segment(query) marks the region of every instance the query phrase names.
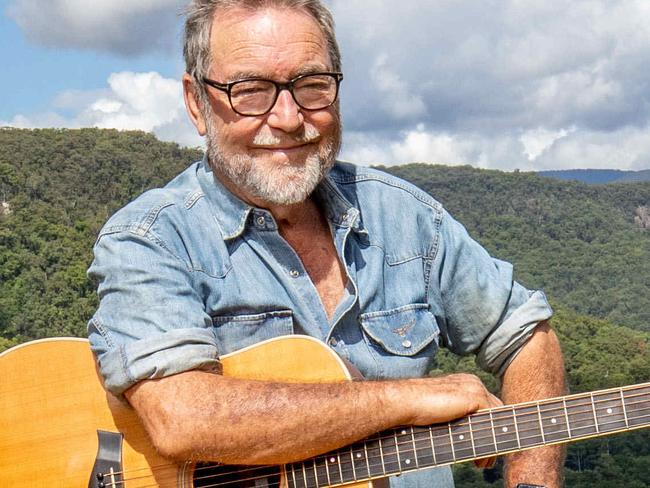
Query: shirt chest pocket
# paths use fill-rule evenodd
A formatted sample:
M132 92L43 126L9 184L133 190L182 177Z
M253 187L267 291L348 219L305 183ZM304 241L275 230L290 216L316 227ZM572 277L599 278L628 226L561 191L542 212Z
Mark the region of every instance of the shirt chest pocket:
M395 309L361 314L359 320L370 351L377 361L379 377L412 377L426 375L430 368L438 348L438 341L440 332L435 317L429 310L429 304L411 304Z
M233 315L229 316L221 315L212 317L213 327L219 350L221 356L266 340L281 336L293 334L293 318L291 310L280 310L255 314Z

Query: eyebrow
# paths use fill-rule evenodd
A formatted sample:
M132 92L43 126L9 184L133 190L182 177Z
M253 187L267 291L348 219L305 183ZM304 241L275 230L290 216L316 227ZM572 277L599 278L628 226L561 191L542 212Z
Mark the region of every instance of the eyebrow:
M290 75L289 79L308 74L320 72L328 72L332 70L319 63L311 63L300 67L299 69L295 71ZM229 81L234 81L248 79L273 79L260 72L248 70L249 71L241 71L235 72Z

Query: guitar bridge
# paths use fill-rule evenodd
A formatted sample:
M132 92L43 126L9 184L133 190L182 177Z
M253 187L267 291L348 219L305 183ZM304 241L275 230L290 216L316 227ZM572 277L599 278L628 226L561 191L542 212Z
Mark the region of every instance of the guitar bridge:
M114 488L123 485L122 449L123 435L120 433L109 432L98 430L98 450L94 466L88 484L88 488Z

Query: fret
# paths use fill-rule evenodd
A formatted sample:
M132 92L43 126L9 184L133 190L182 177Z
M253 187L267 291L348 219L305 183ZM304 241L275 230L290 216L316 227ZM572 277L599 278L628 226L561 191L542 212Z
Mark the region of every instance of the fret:
M295 484L295 480L291 477L289 472L290 470L290 465L285 465L283 469L284 469L284 473L287 481L287 487L290 488L297 488Z
M352 473L351 463L341 456L341 451L336 451L335 461L338 469L338 475L342 483L354 480Z
M327 456L320 456L315 458L316 472L316 476L319 481L319 486L329 486L332 484L330 479L329 470L327 466Z
M513 417L513 424L515 432L517 443L518 449L522 448L521 447L521 443L517 421L515 408L514 405L511 409L511 410Z
M309 477L312 473L307 471L304 461L301 464L303 478L305 481L305 486L306 488L311 487L313 487L318 486L317 485L313 476Z
M543 425L540 408L539 403L537 403L537 414L540 430L541 435L542 439L542 443L545 444L546 442L544 432Z
M400 467L400 462L397 450L396 441L396 437L393 430L383 432L382 438L380 441L381 449L383 456L383 461L386 473L389 474L389 473L393 474L401 472Z
M312 461L312 467L314 475L315 482L315 486L318 487L320 487L320 485L317 467L316 460L316 458L313 458Z
M364 443L364 448L366 463L367 468L369 477L371 478L373 475L373 474L370 468L370 464L368 450L367 445L368 444Z
M520 447L525 448L543 444L543 438L541 434L541 428L538 421L538 411L536 405L526 405L528 406L515 407L515 419L519 435Z
M473 457L477 457L477 456L474 439L472 424L472 417L471 415L467 417L467 418L469 426L469 431L472 449L473 455Z
M554 401L549 401L538 404L542 424L544 439L544 443L556 442L570 439L568 425L564 413L565 411L563 401L558 400Z
M399 429L399 435L396 430L395 438L397 446L398 458L401 472L410 471L414 470L417 466L417 454L413 447L414 440L412 434L409 434L408 428Z
M474 445L474 450L477 457L484 457L488 455L491 455L497 452L495 438L493 434L493 424L488 413L479 413L471 416L472 420L472 437Z
M629 424L626 407L625 406L625 399L623 393L623 389L620 389L619 394L620 392L620 396L622 407L623 412L625 420L626 427L629 428Z
M442 464L449 463L454 461L454 456L452 446L449 435L449 430L448 426L432 426L432 442L435 446L435 451L437 460L437 464Z
M598 421L595 408L594 399L593 394L590 393L591 404L593 416L594 416L594 421L597 434L599 431Z
M299 484L298 478L296 475L295 464L291 464L290 466L291 468L292 478L294 483L294 487L297 488L301 488L302 485L304 485L304 479L302 484Z
M366 443L366 454L369 461L368 468L372 477L380 477L386 475L386 470L384 464L382 449L378 434L370 438Z
M420 468L431 467L436 465L433 449L431 431L429 427L421 427L415 426L411 428L411 444L413 449L416 466L416 468Z
M339 465L339 471L343 482L351 482L356 480L354 473L354 467L351 458L346 454L348 454L347 450L342 449L337 453L337 458Z
M453 442L454 460L470 459L474 457L473 448L470 433L470 427L466 417L452 422L449 424Z
M340 478L338 474L338 470L336 464L336 458L328 454L325 458L327 477L328 481L328 485L332 485L341 482Z
M399 473L403 471L401 458L399 446L399 441L397 436L397 432L395 429L393 432L393 438L395 443L396 455L398 463L398 467Z
M456 458L453 439L453 434L451 429L451 425L449 422L447 425L448 435L450 443L451 449L452 458L455 463L456 459Z
M509 410L498 410L493 412L492 421L494 428L494 433L498 452L502 452L515 450L519 448L514 416L512 410L508 409Z
M495 451L498 450L496 437L494 425L494 420L492 411L489 411L489 418L491 429L492 440L495 448Z
M597 420L598 432L611 432L623 430L627 428L627 423L624 411L623 404L618 391L612 391L593 395L592 396Z
M413 426L410 427L411 433L411 439L416 466L417 469L421 468L420 467L418 451L418 449L416 445L415 433L414 428Z
M352 469L353 480L356 481L358 480L356 470L355 463L354 454L352 446L351 445L349 454L350 456L350 461Z
M435 465L439 464L436 458L436 453L435 449L433 431L431 426L429 426L429 436L431 447L431 451L434 465Z
M571 427L571 432L574 437L581 437L590 436L597 433L592 407L589 403L588 397L583 396L571 398L566 399L567 413Z
M569 439L573 438L572 437L571 429L568 414L566 402L566 399L562 398L563 407L563 411L567 428Z
M365 450L365 444L355 444L351 449L351 454L354 472L357 480L364 480L369 478L372 476L370 472L367 455L367 453Z
M628 413L628 418L630 427L646 425L650 422L650 385L642 387L626 390L625 389L624 396L625 405Z

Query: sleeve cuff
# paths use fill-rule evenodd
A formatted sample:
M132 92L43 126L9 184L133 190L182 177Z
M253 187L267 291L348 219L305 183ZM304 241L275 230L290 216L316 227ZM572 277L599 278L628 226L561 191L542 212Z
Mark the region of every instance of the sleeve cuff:
M221 367L218 357L218 350L215 338L211 331L201 328L175 329L150 338L141 339L111 348L103 344L97 344L98 337L91 334L91 346L98 358L99 368L104 380L105 388L119 398L123 398L124 391L142 380L161 378L196 369L219 372Z
M538 324L550 318L553 313L544 293L540 291L529 292L529 299L519 307L497 328L486 338L477 355L476 361L479 367L500 377L525 343L530 337Z

